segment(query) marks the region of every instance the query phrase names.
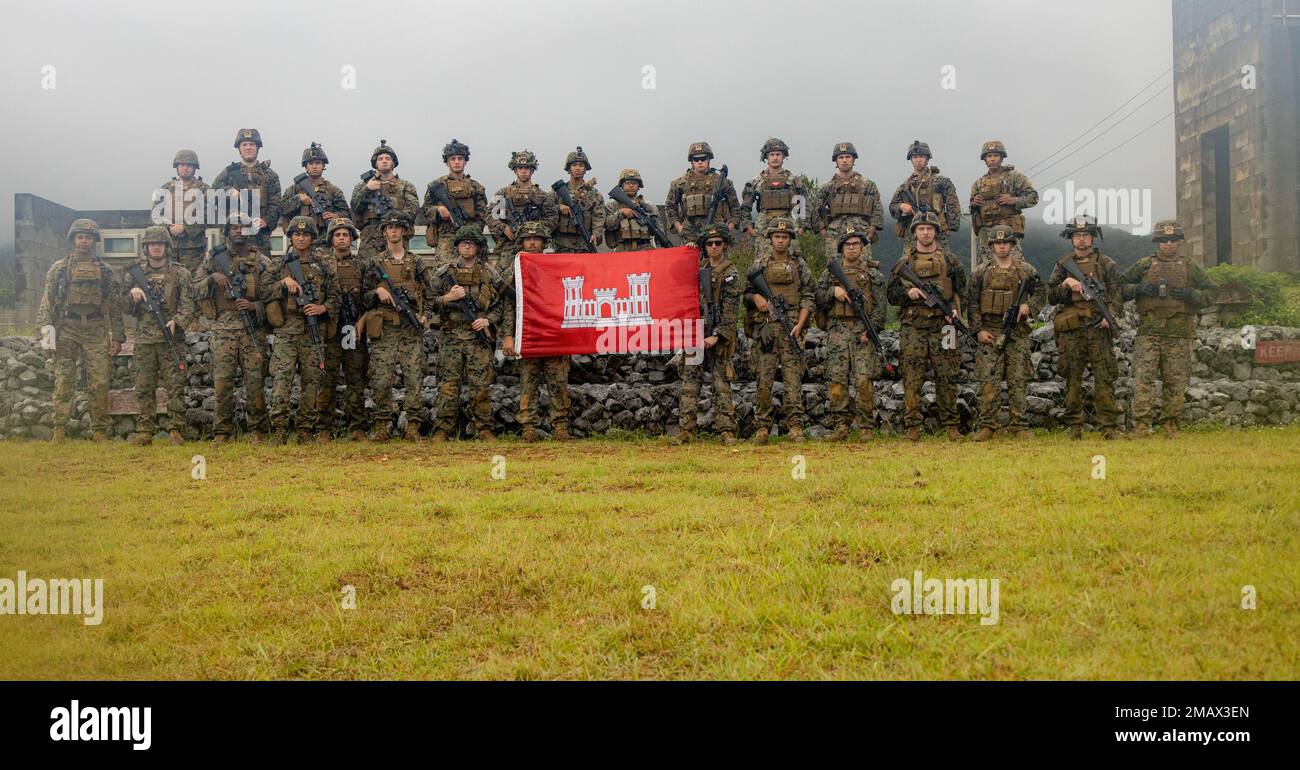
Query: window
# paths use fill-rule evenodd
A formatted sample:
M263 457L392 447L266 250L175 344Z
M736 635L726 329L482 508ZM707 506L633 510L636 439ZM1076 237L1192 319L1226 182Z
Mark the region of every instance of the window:
M417 252L430 250L430 247L425 236L423 235L415 235L409 241L408 246L410 250Z
M106 237L103 241L103 253L106 255L131 255L136 253L137 249L134 237Z
M271 244L271 250L273 255L282 255L286 252L285 239L284 235L273 235L270 240Z

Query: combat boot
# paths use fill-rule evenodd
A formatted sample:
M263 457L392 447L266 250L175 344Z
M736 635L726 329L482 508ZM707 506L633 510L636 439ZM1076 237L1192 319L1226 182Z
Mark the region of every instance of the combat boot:
M861 444L864 443L871 443L875 437L875 431L871 428L863 428L859 433L857 441Z
M962 440L962 435L959 429L955 426L948 426L946 429L948 439L953 442L957 442Z
M382 443L390 440L390 433L388 424L384 423L374 427L371 441L377 443Z
M802 428L798 426L794 426L788 430L788 436L791 442L798 444L804 443L804 437Z
M570 434L566 425L557 425L553 427L552 438L557 441L569 441L573 440L573 436Z
M1142 422L1135 422L1129 432L1130 437L1135 438L1147 438L1152 430L1149 424Z
M214 446L220 446L228 443L229 439L226 435L222 434L214 435L212 442Z
M724 446L734 446L737 442L735 435L731 432L723 432L721 435L721 440Z
M361 442L367 439L366 433L363 430L355 429L350 432L350 440L354 442Z
M184 436L180 431L174 430L169 431L169 440L171 445L176 446L182 445L184 442Z
M327 444L332 443L333 437L330 431L321 431L314 436L315 443L320 444Z
M496 442L496 436L491 430L483 429L478 432L477 435L478 440L485 442Z
M249 442L252 444L260 444L265 442L267 437L265 432L260 431L253 431L249 436Z
M431 443L443 443L447 441L449 437L447 432L441 429L438 429L433 432L429 439Z
M531 426L527 426L522 431L520 437L522 442L531 443L537 441L537 435L535 429Z
M64 442L66 437L65 429L61 427L52 428L52 434L50 440L51 443L60 444Z
M152 435L147 433L139 432L135 432L128 440L128 444L135 446L147 446L152 444Z
M1121 433L1116 429L1112 427L1102 429L1101 438L1104 440L1116 440L1121 438Z
M108 439L107 435L101 431L93 431L90 438L93 443L106 443Z
M905 438L909 441L918 442L921 437L919 427L908 427L905 433Z
M1034 435L1032 431L1027 429L1022 428L1015 430L1011 437L1018 440L1024 440L1033 439Z
M408 423L403 434L403 440L410 442L420 441L419 425Z
M1072 440L1081 440L1083 437L1083 431L1082 426L1075 425L1068 428L1067 435Z
M1171 423L1167 423L1162 426L1163 438L1170 439L1176 438L1179 433L1179 427L1176 425Z
M987 427L985 427L970 436L970 440L976 442L983 442L992 439L995 435L993 430Z
M272 446L284 446L287 442L287 434L283 431L274 431L266 442L267 445Z
M828 434L825 440L836 442L844 441L849 437L850 431L848 424L841 424L834 428L832 432Z
M759 426L750 441L755 445L760 446L767 444L770 436L770 428L763 426Z
M675 446L689 444L692 440L692 434L690 431L682 430L670 439L669 443Z

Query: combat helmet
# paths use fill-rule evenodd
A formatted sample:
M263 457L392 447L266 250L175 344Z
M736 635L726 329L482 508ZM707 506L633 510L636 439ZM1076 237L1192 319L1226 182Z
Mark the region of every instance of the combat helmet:
M996 153L1001 155L1005 159L1007 156L1006 146L1000 140L990 140L982 145L979 159L984 160L987 155Z
M536 156L532 151L526 149L512 153L508 168L512 171L520 167L528 167L534 169L538 169L538 162Z
M768 223L764 233L765 237L769 237L775 233L787 233L793 238L796 234L796 226L792 219L788 217L773 217Z
M909 231L914 232L918 226L925 225L932 225L938 231L941 226L941 221L937 213L928 209L923 209L914 215L909 226Z
M921 155L927 158L933 158L932 152L928 143L918 140L914 140L907 151L906 160L910 161L913 156Z
M481 232L481 228L475 225L467 223L456 230L453 239L453 244L458 246L462 241L469 241L474 243L481 248L486 245L486 240Z
M305 167L311 161L318 161L328 164L329 161L320 144L315 142L311 142L310 146L303 151L302 158L302 166Z
M833 146L831 161L837 161L839 155L846 154L850 154L854 159L858 159L859 155L853 143L849 142L841 142Z
M713 159L715 156L708 142L704 141L700 141L691 144L688 150L688 162L701 159Z
M199 160L197 154L194 150L186 149L180 149L175 153L173 164L173 169L183 163L193 166L197 170L199 167Z
M313 218L311 217L299 215L292 218L284 232L287 237L297 233L306 233L311 235L314 240L320 234Z
M1080 215L1073 218L1062 232L1061 237L1065 239L1071 239L1074 234L1081 232L1089 233L1098 238L1102 238L1102 232L1095 217L1088 215Z
M1175 220L1161 220L1156 223L1153 231L1152 242L1159 242L1163 240L1171 240L1176 241L1185 239L1185 235L1181 224Z
M255 128L243 128L238 131L233 144L234 148L238 149L241 143L245 141L253 141L260 149L263 145L259 130Z
M359 232L350 218L344 217L336 217L328 223L326 230L326 240L332 244L334 233L340 229L347 229L351 234L353 241L357 240L359 236Z
M564 165L564 170L568 171L573 163L579 162L583 163L588 171L592 170L592 166L590 160L581 146L577 146L574 151L567 154Z
M697 239L698 245L703 249L706 241L711 238L719 238L729 245L733 243L733 239L729 230L725 225L715 223L704 225Z
M782 140L778 138L769 138L762 146L760 153L760 160L767 160L767 157L770 152L779 151L783 153L786 158L789 158L790 154L788 145Z
M842 232L837 241L837 252L842 253L844 246L849 239L855 237L859 238L862 242L864 247L869 243L868 232L857 228L850 225Z
M442 149L442 160L445 164L452 156L458 155L462 156L468 161L470 154L470 149L467 144L462 143L457 139L453 138L450 142L444 145Z
M67 240L71 241L76 234L83 233L91 235L96 242L101 240L99 225L93 220L88 218L78 218L73 221L67 234Z
M378 168L376 162L379 155L383 154L387 154L392 158L394 170L398 165L398 157L395 151L391 146L387 145L386 139L381 139L381 143L372 152L370 163L372 169Z

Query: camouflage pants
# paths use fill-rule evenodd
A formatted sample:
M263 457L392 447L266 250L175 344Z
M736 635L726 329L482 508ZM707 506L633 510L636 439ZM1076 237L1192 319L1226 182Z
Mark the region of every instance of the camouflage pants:
M756 374L756 397L755 420L756 432L771 429L774 411L772 391L778 369L781 374L784 387L782 410L785 428L802 427L804 411L801 380L804 366L803 358L794 352L783 329L777 322L768 322L755 327L755 342L753 346L753 368Z
M443 334L437 365L438 396L434 428L455 435L459 410L459 395L462 383L470 389L470 408L474 432L492 429L490 386L493 380L493 350L478 338L461 339L448 331Z
M1155 407L1155 380L1160 379L1162 383L1162 404L1157 423L1178 427L1184 407L1186 390L1190 374L1192 338L1139 334L1135 339L1133 354L1133 392L1131 405L1133 421L1153 425L1152 417Z
M903 323L900 334L900 365L904 386L904 424L906 428L921 427L923 420L921 393L928 366L934 370L936 398L940 420L945 427L957 427L959 418L956 406L957 394L957 381L960 369L960 346L955 334L947 334L942 326L931 329L918 327L909 323Z
M77 366L79 362L86 377L92 431L107 433L110 427L108 412L108 388L110 375L109 330L106 321L69 321L59 324L55 336L54 367L55 387L53 398L53 426L66 428L72 414Z
M1113 350L1110 332L1093 326L1059 332L1056 336L1059 352L1058 372L1066 381L1063 423L1069 427L1080 426L1084 423L1082 382L1085 369L1091 369L1094 379L1094 398L1098 421L1102 428L1117 428L1118 412L1115 401L1114 384L1118 369Z
M296 374L301 381L300 397L294 426L300 438L313 434L317 429L317 409L316 405L322 378L320 349L312 341L308 333L290 334L276 333L271 359L272 389L270 407L270 424L273 431L286 433L289 428L289 417L292 405L292 390Z
M341 366L345 388L343 399L344 419L349 430L364 431L368 428L365 411L365 398L367 355L359 334L354 338L355 348L343 350L341 335L325 343L325 368L316 402L317 417L319 430L332 434L335 426L335 403Z
M586 244L580 234L576 234L561 233L555 235L552 240L554 248L557 253L587 253L590 249L589 241Z
M404 391L403 405L408 425L422 426L424 419L422 385L426 364L426 357L423 335L405 326L395 326L385 323L381 336L370 340L369 379L373 401L372 426L387 426L394 411L392 389L397 379L396 368L401 366Z
M1027 410L1027 386L1030 375L1030 341L1028 327L1019 323L1013 330L1004 354L999 355L998 344L979 344L976 353L976 375L980 384L979 397L980 402L979 427L997 431L1000 427L1001 395L1001 385L1004 380L1007 384L1009 415L1008 428L1012 430L1028 429Z
M139 412L136 422L136 431L143 434L153 434L157 429L155 392L161 379L168 396L167 405L169 430L184 432L185 424L184 393L186 373L178 367L170 346L165 342L137 342L134 347L131 363L134 386ZM184 356L183 334L178 332L175 337L180 354Z
M860 339L865 332L857 331L861 324L854 322L851 326L834 318L830 323L826 340L826 377L830 410L837 426L851 427L853 420L849 407L851 392L856 406L855 414L860 428L864 430L874 430L876 426L876 415L873 380L881 375L882 367L879 357L870 340L864 342Z
M683 368L679 407L679 425L683 431L690 432L696 429L701 386L706 374L711 378L714 401L714 429L719 433L736 433L734 402L731 385L735 375L732 360L735 344L721 338L711 350L712 372L707 372L702 360L699 364L686 364ZM688 358L693 354L688 352L683 354Z
M568 383L570 359L567 355L541 358L526 358L521 360L521 389L518 410L518 420L521 426L535 426L541 381L546 382L549 398L549 417L552 429L563 427L567 430L570 417L570 401Z
M211 343L215 404L214 419L214 435L229 437L235 434L235 376L242 372L246 396L246 423L248 431L267 432L268 422L264 382L269 366L268 357L263 353L266 349L266 335L258 331L256 347L244 329L217 329L212 332Z

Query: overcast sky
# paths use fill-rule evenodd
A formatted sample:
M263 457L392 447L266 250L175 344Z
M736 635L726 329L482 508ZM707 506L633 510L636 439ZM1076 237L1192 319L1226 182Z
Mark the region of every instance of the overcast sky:
M577 143L586 148L603 191L614 185L620 167L640 168L651 200L661 203L670 179L684 171L687 144L705 138L738 181L760 170L759 147L771 135L790 144L789 169L825 179L832 171L831 144L853 140L862 156L857 166L889 195L909 171L904 152L915 137L930 142L938 165L964 193L983 170L978 147L990 137L1005 140L1012 164L1025 169L1064 145L1171 67L1169 0L1093 0L1085 5L1014 0L738 2L437 2L264 2L166 3L121 1L103 3L49 1L10 6L0 31L0 90L8 117L0 150L0 239L13 241L12 194L27 191L79 209L145 208L153 189L169 177L176 148L196 149L207 180L237 156L231 145L237 128L257 127L266 143L262 153L288 186L309 141L321 141L332 162L325 175L349 192L381 136L399 152L399 173L423 190L428 181L444 172L439 150L453 136L471 145L469 172L492 192L509 181L508 154L526 146L541 159L536 181L546 185L561 176L563 155ZM1076 185L1098 188L1152 188L1156 218L1174 214L1173 118L1072 177ZM1087 163L1173 111L1168 90L1106 136L1052 168L1030 173L1039 188ZM956 89L943 88L943 66L955 66ZM55 89L43 89L43 66L55 66ZM355 90L342 88L344 66L355 67ZM644 89L643 66L654 66L654 89ZM1171 80L1167 74L1126 112Z

